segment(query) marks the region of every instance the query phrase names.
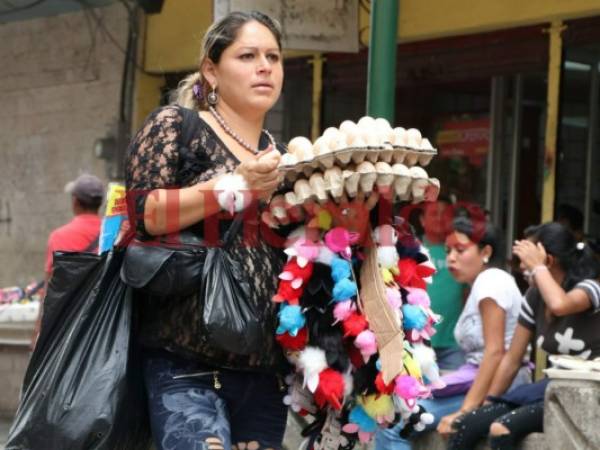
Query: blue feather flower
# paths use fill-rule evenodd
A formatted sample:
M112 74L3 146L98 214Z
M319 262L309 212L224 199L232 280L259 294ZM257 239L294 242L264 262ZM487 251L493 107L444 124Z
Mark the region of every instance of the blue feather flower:
M305 325L306 321L304 314L303 314L299 305L293 305L283 304L278 314L279 318L279 325L276 331L277 334L283 334L287 332L292 336L296 336L299 330Z

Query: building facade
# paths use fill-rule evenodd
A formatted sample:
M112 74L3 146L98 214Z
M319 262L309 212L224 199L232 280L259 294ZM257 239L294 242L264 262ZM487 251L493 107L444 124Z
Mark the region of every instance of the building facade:
M399 3L395 112L394 126L419 127L440 150L429 170L442 181L443 194L482 205L511 241L528 225L551 219L557 206L568 204L582 212L584 232L597 239L600 234L600 187L594 173L600 168L598 74L600 58L600 3L596 0L548 0L485 2L462 0L406 0ZM120 176L92 154L94 140L113 134L127 103L130 132L135 131L150 111L166 101L167 94L185 74L197 68L201 36L213 20L214 0L165 0L157 13L147 15L140 11L131 19L121 1L95 0L92 10L22 12L16 21L0 21L1 51L7 64L0 66L2 111L0 159L0 285L22 285L42 275L46 236L50 230L70 218L69 203L63 192L64 184L83 170L108 178ZM365 114L370 1L340 0L332 3L358 8L357 38L360 49L357 53L286 51L286 79L282 99L269 117L268 127L282 140L299 135L311 136L346 119L355 120ZM244 2L249 9L275 4L291 7L297 0L258 0ZM132 20L138 27L136 52L125 57ZM130 86L123 74L127 60L137 68ZM123 141L111 164L123 158ZM69 2L47 2L52 6Z

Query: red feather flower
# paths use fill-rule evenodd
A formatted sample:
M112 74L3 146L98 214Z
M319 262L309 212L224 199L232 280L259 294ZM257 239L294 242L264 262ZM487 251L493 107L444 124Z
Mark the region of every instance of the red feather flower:
M302 295L306 281L308 281L312 275L314 265L312 262L308 262L304 267L299 266L296 258L293 258L287 262L279 276L280 280L277 294L273 297L273 301L279 303L285 301L292 305L298 305L299 299Z
M342 405L342 401L344 393L344 379L342 374L330 368L327 368L319 373L319 382L314 395L315 402L321 409L328 403L335 409L340 410Z
M391 395L394 391L395 385L394 381L390 382L387 386L384 382L383 377L383 373L379 372L375 380L375 386L378 391L380 394L384 394Z
M298 305L303 292L304 286L294 287L293 281L280 280L277 293L273 298L273 301L277 303L286 302L291 305Z
M298 332L296 336L292 336L287 332L280 334L276 334L276 339L279 343L281 347L287 350L296 351L303 350L306 346L308 339L308 335L306 327L302 327Z
M399 260L398 264L399 274L393 278L403 287L411 287L423 289L426 289L426 283L423 279L435 274L435 269L423 264L419 264L414 260L410 258L404 258Z
M287 262L284 266L280 278L284 276L286 273L290 273L293 279L302 279L304 282L310 279L313 273L314 263L310 261L302 268L297 262L297 258L295 257Z
M347 319L343 321L344 337L350 336L355 337L367 328L368 324L366 318L362 315L358 313L354 312Z

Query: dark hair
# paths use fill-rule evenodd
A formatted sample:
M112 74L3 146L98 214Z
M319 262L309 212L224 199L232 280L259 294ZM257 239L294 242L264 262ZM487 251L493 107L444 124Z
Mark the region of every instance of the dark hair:
M82 208L87 211L91 211L98 212L99 209L104 199L100 198L94 198L84 199L80 197L74 196L74 197Z
M524 232L525 237L537 242L542 243L547 253L557 258L559 266L565 272L565 278L561 286L566 290L570 290L580 281L586 279L596 279L600 274L600 268L591 248L586 244L577 242L572 232L565 226L557 222L549 222L540 225L528 227Z
M464 234L481 249L488 245L492 248L492 253L488 265L496 267L503 266L504 262L502 251L501 240L499 230L488 221L470 218L461 216L454 219L452 227L453 231Z
M242 12L232 12L210 26L206 32L202 41L199 63L200 70L189 75L180 82L178 87L171 98L174 103L192 109L207 109L206 97L211 88L202 76L201 69L205 59L210 59L213 63L218 64L223 53L236 39L239 31L246 23L256 21L269 29L275 38L278 46L281 51L282 30L279 23L267 15L258 11ZM201 88L197 96L193 91L196 84Z
M572 231L578 231L583 229L583 225L584 219L583 213L577 208L571 205L567 204L561 204L557 206L555 214L555 220L560 221L565 220L568 222L569 226Z
M216 64L220 61L220 58L225 49L229 47L235 40L240 29L248 22L255 21L263 25L268 28L276 39L280 51L282 34L280 26L276 21L265 14L258 11L242 12L237 11L229 14L211 26L206 32L202 48L205 57L208 58Z

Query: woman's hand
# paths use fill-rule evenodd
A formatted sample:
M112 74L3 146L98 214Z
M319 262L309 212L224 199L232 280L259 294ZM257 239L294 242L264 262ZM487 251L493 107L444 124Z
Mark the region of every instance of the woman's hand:
M272 228L278 228L283 225L283 226L303 221L305 217L303 208L298 205L292 206L287 203L283 195L276 195L271 198L267 208L261 214L262 221Z
M364 193L359 192L355 198L350 201L344 193L338 205L332 201L327 203L324 207L332 216L332 227L342 227L351 232L359 233L360 237L359 242L363 243L368 236L369 226L370 212L375 206L379 199L379 194L375 192L371 193L367 199Z
M513 253L518 256L525 268L530 271L536 266L545 265L547 260L547 254L543 245L539 242L535 244L529 240L516 240L513 246Z
M456 419L464 414L459 410L451 414L444 416L440 421L437 428L438 433L442 435L443 437L447 438L448 436L456 431L452 426Z
M277 169L281 158L281 154L270 146L269 148L260 153L253 159L243 161L237 168L235 172L243 176L252 195L262 200L268 200L279 185L282 180L281 174Z

